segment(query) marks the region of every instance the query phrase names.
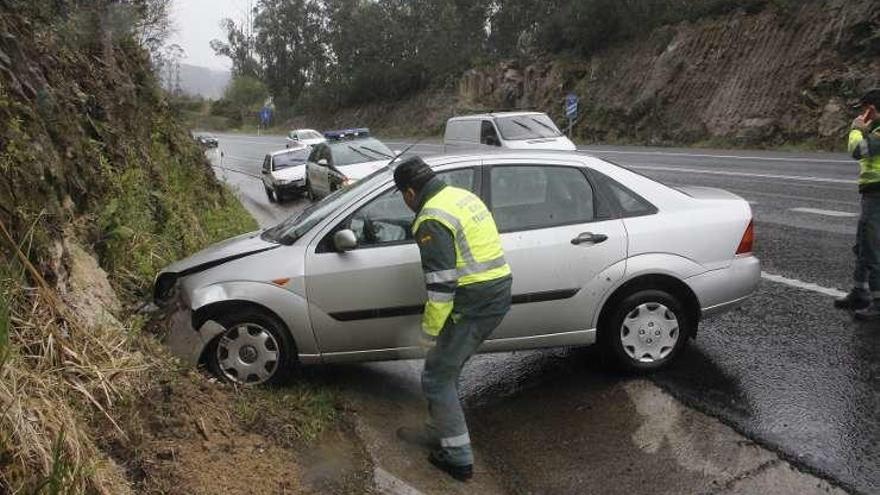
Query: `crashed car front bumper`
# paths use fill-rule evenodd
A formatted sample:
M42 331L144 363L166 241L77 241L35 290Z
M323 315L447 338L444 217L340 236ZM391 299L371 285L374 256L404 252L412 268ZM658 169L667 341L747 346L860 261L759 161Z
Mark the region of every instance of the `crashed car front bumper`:
M192 311L187 307L181 304L176 304L168 320L168 333L166 339L166 344L173 355L177 357L187 364L193 366L198 365L205 349L211 341L224 332L225 328L214 320L208 320L197 329L193 327Z

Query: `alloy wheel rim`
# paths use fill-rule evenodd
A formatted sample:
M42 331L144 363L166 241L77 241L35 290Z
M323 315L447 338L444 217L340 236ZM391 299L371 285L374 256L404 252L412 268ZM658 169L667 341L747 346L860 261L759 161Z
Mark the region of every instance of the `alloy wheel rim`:
M679 323L674 312L664 305L656 302L647 302L637 306L626 315L620 329L620 337L623 349L630 358L641 363L652 363L666 358L674 349L680 337Z
M270 332L259 324L251 323L242 323L229 328L220 338L216 351L216 357L219 368L224 377L233 382L246 385L256 385L264 383L270 379L276 372L278 365L280 351L277 340Z

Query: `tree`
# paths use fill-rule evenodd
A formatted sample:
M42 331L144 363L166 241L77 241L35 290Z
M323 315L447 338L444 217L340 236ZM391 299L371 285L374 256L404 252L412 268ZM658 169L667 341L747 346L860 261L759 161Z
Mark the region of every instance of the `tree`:
M261 65L254 57L254 37L250 27L247 23L251 22L249 17L244 26L239 25L233 20L229 18L221 20L221 27L226 33L226 42L216 39L210 41L210 45L217 56L224 56L230 59L232 63L232 76L245 76L259 79L261 75Z
M233 77L225 91L223 99L228 107L238 114L241 123L245 122L249 116L255 116L269 96L269 92L263 82L253 77L240 75Z

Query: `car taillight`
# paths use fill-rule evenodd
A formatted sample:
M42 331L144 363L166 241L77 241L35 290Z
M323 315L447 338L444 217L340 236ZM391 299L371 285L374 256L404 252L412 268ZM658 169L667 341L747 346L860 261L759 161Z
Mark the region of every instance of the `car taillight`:
M751 219L737 248L736 255L742 255L749 254L753 252L754 237L754 223Z

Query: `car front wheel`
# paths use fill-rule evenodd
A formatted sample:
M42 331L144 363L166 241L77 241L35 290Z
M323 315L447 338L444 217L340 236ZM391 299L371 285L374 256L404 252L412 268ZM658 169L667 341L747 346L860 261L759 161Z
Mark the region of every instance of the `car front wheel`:
M622 299L600 330L602 340L617 362L625 369L636 371L648 371L660 369L676 358L686 344L689 336L692 335L692 323L684 304L675 296L663 290L648 289L636 291Z
M277 194L271 189L267 187L266 186L265 191L268 199L271 203L275 203L277 200Z
M256 309L245 309L216 319L226 330L214 340L207 354L208 368L223 380L244 385L275 384L284 382L295 365L295 352L293 343L283 323L273 316Z

